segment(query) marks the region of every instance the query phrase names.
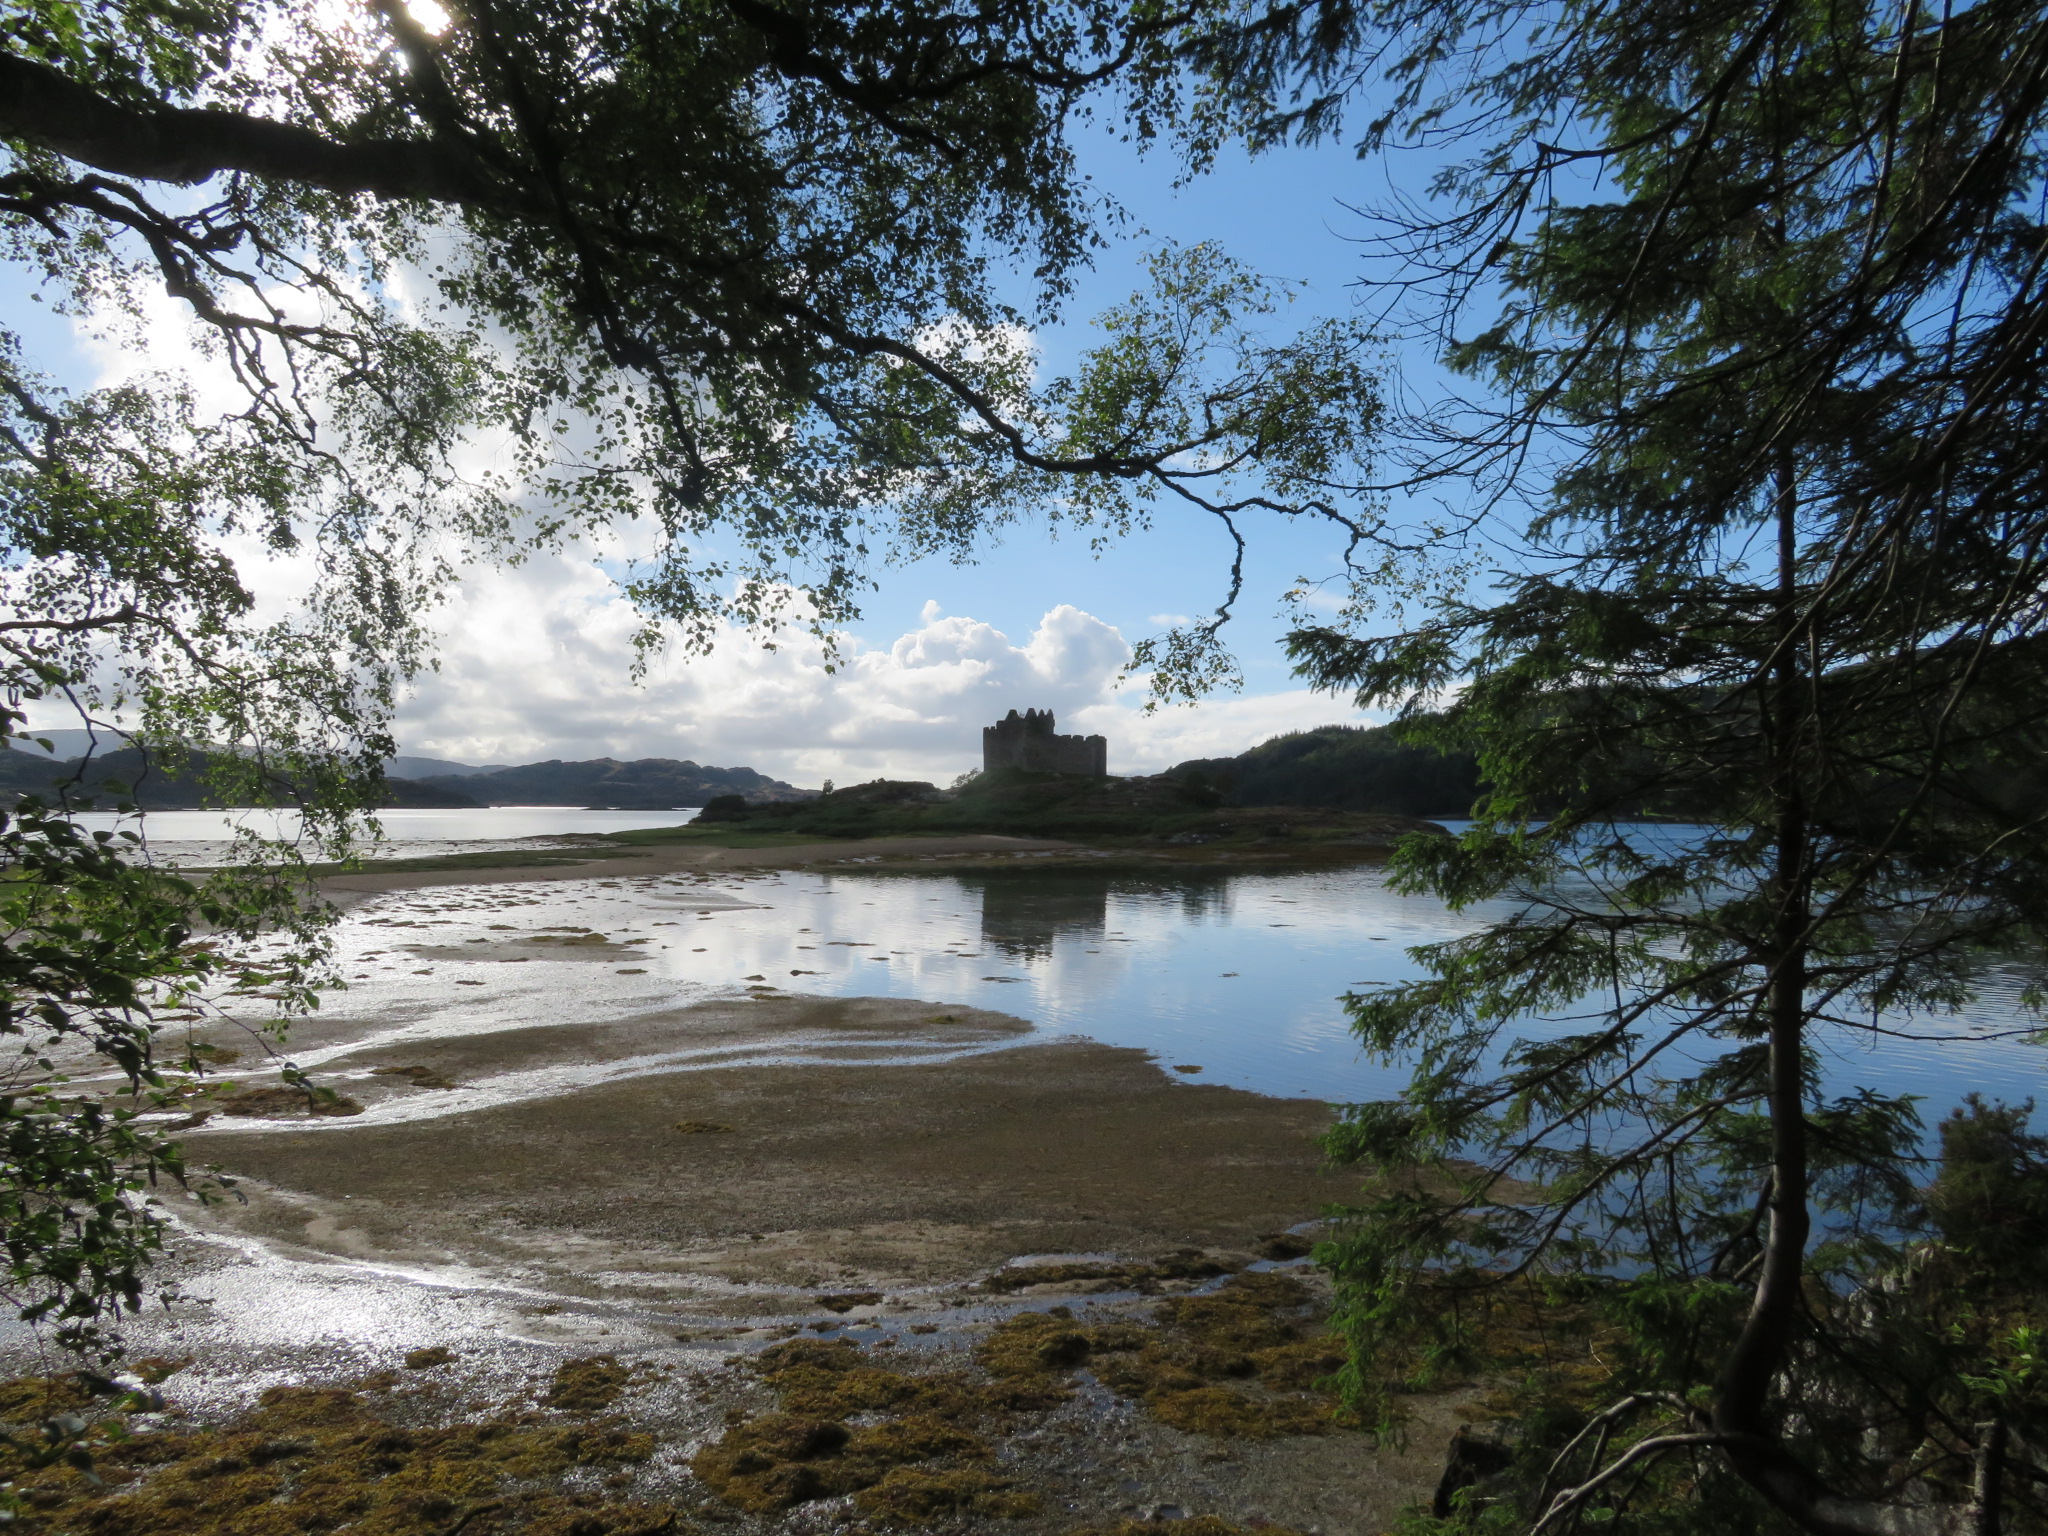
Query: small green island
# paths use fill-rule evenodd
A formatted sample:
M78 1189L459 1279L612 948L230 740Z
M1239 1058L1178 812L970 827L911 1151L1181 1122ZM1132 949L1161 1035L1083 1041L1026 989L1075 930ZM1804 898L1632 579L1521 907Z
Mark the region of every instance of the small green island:
M1363 849L1386 850L1407 834L1445 830L1418 811L1456 811L1470 802L1474 787L1471 765L1399 743L1387 729L1329 728L1275 739L1235 758L1184 762L1156 775L1110 776L1104 737L1057 735L1053 711L1032 709L1009 716L983 731L983 766L944 789L928 782L884 778L803 798L753 798L737 793L713 797L688 827L608 834L622 844L693 841L726 846L775 846L829 839L985 835L1061 840L1106 848L1354 854Z
M613 840L630 843L687 838L708 841L760 836L793 842L926 835L988 834L1061 840L1113 847L1319 849L1385 848L1409 833L1443 829L1433 822L1406 815L1318 806L1230 804L1225 791L1202 776L1096 777L1007 768L983 772L949 791L918 781L879 780L838 790L801 802L751 802L738 795L715 798L687 828L609 834Z

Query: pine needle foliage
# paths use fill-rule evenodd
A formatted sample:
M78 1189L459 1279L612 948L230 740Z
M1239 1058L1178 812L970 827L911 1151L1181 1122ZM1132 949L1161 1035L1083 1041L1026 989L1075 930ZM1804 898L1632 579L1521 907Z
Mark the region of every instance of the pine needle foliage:
M1476 754L1486 789L1471 833L1407 846L1396 881L1485 918L1473 935L1419 951L1425 978L1349 1000L1365 1045L1414 1069L1399 1099L1349 1110L1330 1150L1374 1169L1379 1193L1321 1253L1341 1277L1357 1399L1391 1429L1399 1396L1483 1360L1488 1295L1534 1284L1587 1311L1589 1376L1555 1375L1513 1414L1524 1436L1520 1479L1465 1503L1487 1529L1946 1531L2035 1528L2044 1445L2023 1393L1969 1385L2025 1377L2036 1302L1991 1228L1963 1245L1923 1228L1928 1141L1915 1101L1855 1083L1862 1054L1970 1033L1962 1014L1994 975L2021 998L2014 1033L2037 1027L2048 861L2040 783L2048 539L2047 288L2048 10L2023 0L1941 8L1905 3L1336 3L1270 8L1210 58L1224 76L1265 95L1269 136L1334 132L1354 98L1372 96L1367 148L1425 139L1452 157L1433 208L1395 218L1385 246L1455 367L1486 392L1409 424L1416 482L1464 487L1478 518L1529 507L1519 558L1494 590L1437 605L1396 635L1304 630L1293 653L1315 684L1409 711L1413 738ZM2041 1186L2023 1114L1981 1105L1951 1125L1937 1208L1983 1208L1995 1187L2023 1229ZM1708 809L1694 828L1636 825L1662 802Z

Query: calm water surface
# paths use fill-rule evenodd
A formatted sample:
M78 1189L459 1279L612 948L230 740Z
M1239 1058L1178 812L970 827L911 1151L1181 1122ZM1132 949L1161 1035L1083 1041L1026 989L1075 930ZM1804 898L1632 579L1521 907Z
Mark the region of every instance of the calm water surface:
M738 991L757 979L790 993L896 996L995 1009L1031 1020L1046 1036L1076 1035L1153 1052L1164 1065L1201 1068L1188 1077L1283 1096L1348 1102L1391 1096L1404 1075L1363 1056L1347 1027L1341 995L1421 974L1409 948L1454 937L1502 914L1481 907L1456 915L1432 899L1393 894L1378 867L1281 873L1141 874L1020 862L1014 870L889 875L808 871L440 888L380 896L351 915L341 941L353 988L322 1012L403 1009L416 1032L455 1032L622 1017ZM1823 1068L1835 1092L1859 1085L1924 1094L1934 1116L1974 1089L2015 1101L2041 1091L2048 1052L2016 1041L1907 1042L1856 1031L1833 1042ZM451 946L521 930L573 925L650 941L629 966L499 965L447 958ZM2019 1020L2015 987L1994 975L1971 1013L1927 1025L1963 1035L2009 1028ZM439 950L430 976L404 946L426 943ZM694 901L737 897L746 908L699 912Z
M389 809L377 813L384 837L363 850L365 856L413 858L460 852L500 851L535 837L577 836L680 825L694 819L697 807L650 811L591 810L578 808L500 806L463 809ZM146 838L154 856L191 865L223 857L238 833L245 830L267 838L290 840L299 834L299 817L293 810L160 810L125 816L114 812L83 812L74 819L89 829L134 831Z

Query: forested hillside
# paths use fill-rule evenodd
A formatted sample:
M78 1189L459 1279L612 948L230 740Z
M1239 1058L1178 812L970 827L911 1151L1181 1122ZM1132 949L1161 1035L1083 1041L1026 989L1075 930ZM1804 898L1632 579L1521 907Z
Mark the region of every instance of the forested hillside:
M1188 760L1167 771L1174 777L1205 779L1223 794L1226 804L1246 806L1300 805L1435 818L1467 816L1478 790L1478 768L1470 753L1448 754L1400 742L1392 728L1333 725L1274 738L1234 757Z

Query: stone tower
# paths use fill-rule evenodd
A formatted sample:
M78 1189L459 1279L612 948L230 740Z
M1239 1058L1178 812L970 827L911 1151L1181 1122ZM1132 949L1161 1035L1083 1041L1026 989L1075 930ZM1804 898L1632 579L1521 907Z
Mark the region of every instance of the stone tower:
M1029 709L1021 716L1013 708L1003 720L983 730L984 772L1004 768L1102 777L1107 775L1107 744L1104 736L1056 735L1053 711Z

